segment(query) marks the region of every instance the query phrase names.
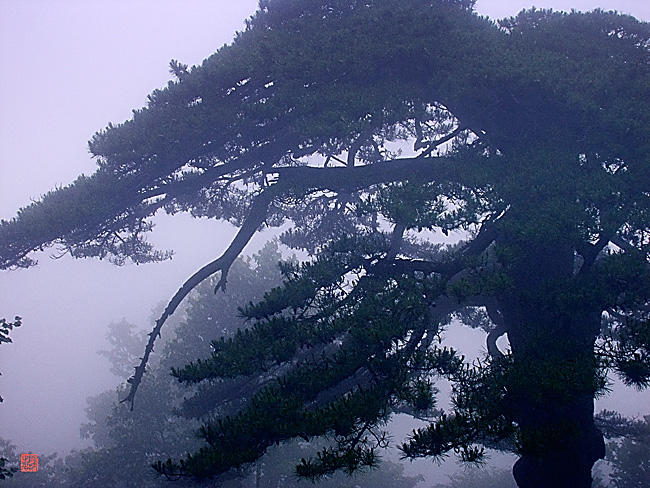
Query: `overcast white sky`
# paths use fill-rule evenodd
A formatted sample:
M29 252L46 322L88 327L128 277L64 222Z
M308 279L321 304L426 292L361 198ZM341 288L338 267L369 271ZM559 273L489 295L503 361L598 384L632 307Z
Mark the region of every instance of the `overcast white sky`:
M132 109L141 107L152 89L164 86L169 78L168 63L173 58L188 64L197 64L223 44L231 41L234 31L243 29L243 21L256 10L257 0L101 0L0 0L0 218L12 218L17 208L57 186L69 183L80 173L92 173L95 167L87 152L86 141L109 122L120 122L130 117ZM46 453L81 445L77 433L86 398L115 383L104 360L95 353L105 346L103 338L108 322L124 318L144 326L152 306L170 297L186 277L222 251L234 233L227 225L211 223L194 224L186 218L163 219L153 240L178 252L173 261L155 265L119 268L97 261L50 260L46 251L38 268L13 272L0 272L0 317L24 316L24 326L13 334L14 344L2 346L0 353L0 393L6 400L0 407L0 436L14 440L20 450ZM650 3L646 0L552 0L542 1L508 0L478 0L477 12L495 18L510 16L533 5L563 10L615 9L650 21ZM633 396L633 403L620 406L625 413L635 414L648 400L648 396ZM190 240L184 238L190 231L194 237Z

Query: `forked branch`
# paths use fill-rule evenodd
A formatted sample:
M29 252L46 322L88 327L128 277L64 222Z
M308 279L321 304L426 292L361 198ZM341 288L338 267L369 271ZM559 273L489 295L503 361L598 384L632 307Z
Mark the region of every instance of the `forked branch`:
M219 258L207 264L191 276L181 287L171 299L152 331L148 334L149 338L143 356L139 365L135 367L135 374L127 380L131 387L129 393L121 402L129 402L131 410L133 410L135 395L144 375L149 357L153 351L156 338L160 336L160 332L167 319L172 315L183 300L193 289L206 279L220 271L221 275L216 288L225 290L228 272L233 263L265 220L269 206L273 198L272 192L267 190L258 195L252 205L248 217L227 249Z
M136 393L146 369L146 365L153 349L155 341L167 319L172 315L186 296L199 284L217 272L221 272L221 277L215 289L225 289L228 270L266 218L269 206L274 196L292 192L302 194L312 191L325 189L341 192L360 189L390 180L396 181L412 178L420 179L425 178L433 180L448 179L457 170L445 162L450 162L445 158L406 158L383 163L358 167L339 168L287 167L273 168L270 172L278 175L277 182L264 190L254 200L248 217L227 250L217 259L209 263L192 275L181 287L172 298L151 332L140 364L135 367L135 373L128 381L131 386L129 393L121 402L130 402L132 410ZM425 272L431 265L435 268L446 266L440 263L426 263ZM474 246L470 243L466 248L472 253ZM398 230L396 237L402 233Z

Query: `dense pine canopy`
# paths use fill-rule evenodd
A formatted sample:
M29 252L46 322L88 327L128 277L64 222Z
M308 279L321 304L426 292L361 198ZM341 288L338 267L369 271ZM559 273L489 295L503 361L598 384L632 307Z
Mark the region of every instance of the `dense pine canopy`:
M228 269L258 228L291 223L281 240L314 256L308 264L284 266L285 284L240 311L251 326L228 341L215 342L213 354L173 372L180 381L190 383L241 380L247 387L243 407L223 418L218 407L201 433L207 447L181 462L160 463L156 469L168 475L214 476L259 457L269 446L296 437L332 436L336 442L316 459L302 461L297 472L311 478L373 464L385 440L377 429L396 410L432 418L430 427L418 431L402 449L406 457L437 456L453 450L469 462L480 458L482 446L496 446L521 455L513 473L519 486L590 486L592 464L604 454L604 442L593 421L593 401L612 370L631 384L646 388L650 380L650 253L650 27L628 16L597 10L589 13L531 10L497 24L472 12L473 0L265 0L235 41L193 68L171 61L175 81L150 95L147 106L134 112L132 120L100 130L88 144L99 165L97 171L47 195L0 225L0 267L7 268L32 266L31 252L52 244L76 257L96 256L120 263L157 261L169 256L146 243L152 216L161 210L231 221L241 229L227 251L187 280L160 318L132 382L131 402L160 328L185 296L205 278L220 272L219 288L225 288ZM443 325L452 317L486 328L490 357L472 368L440 342ZM455 412L435 417L432 381L443 375L455 382ZM431 245L426 231L464 231L468 239L453 246ZM507 333L512 351L506 356L495 347L496 338Z

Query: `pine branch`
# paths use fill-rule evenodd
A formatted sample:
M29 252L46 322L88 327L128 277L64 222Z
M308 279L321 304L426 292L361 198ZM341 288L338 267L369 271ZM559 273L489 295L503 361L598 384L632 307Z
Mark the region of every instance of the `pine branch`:
M171 316L186 296L197 286L206 279L220 271L221 276L216 288L225 290L227 274L233 263L264 221L270 204L273 198L273 193L267 190L258 195L252 205L248 217L227 249L219 258L206 265L190 277L175 294L170 301L153 329L149 334L149 339L143 356L139 365L135 367L135 373L128 381L131 386L129 393L121 402L129 402L131 410L133 409L135 396L145 371L149 356L153 350L156 338L160 336L160 332L167 319Z
M278 175L278 183L282 182L285 187L297 192L327 190L339 192L351 192L365 189L374 185L383 184L396 181L456 181L460 178L462 173L458 158L446 156L434 157L398 158L377 163L351 167L337 167L289 166L268 168L267 173Z

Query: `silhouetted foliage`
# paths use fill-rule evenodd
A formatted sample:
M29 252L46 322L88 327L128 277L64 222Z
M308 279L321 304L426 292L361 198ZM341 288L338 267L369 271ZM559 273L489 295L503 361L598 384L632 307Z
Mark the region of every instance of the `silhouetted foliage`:
M13 322L9 322L4 318L0 319L0 344L7 343L11 343L12 339L9 337L10 331L22 325L22 321L21 317L16 316ZM0 395L0 404L3 400Z
M602 429L611 440L608 444L608 454L606 458L609 474L601 477L599 486L617 488L639 488L648 486L650 482L650 416L646 416L641 420L633 420L625 418L614 412L607 412L599 414Z
M4 480L8 478L11 478L18 469L16 466L10 466L10 459L13 454L15 454L15 447L8 441L0 437L0 480Z
M0 344L5 343L11 343L12 341L9 335L11 330L22 325L21 318L16 316L13 322L9 322L4 318L0 319ZM0 480L3 480L7 478L11 478L18 469L14 466L9 466L8 463L9 459L5 457L3 452L0 456ZM3 439L0 439L0 448L4 451L12 446ZM0 395L0 403L4 401Z
M190 296L184 314L176 323L170 339L165 342L159 355L153 356L149 365L150 371L143 381L138 401L141 407L132 412L117 400L125 395L125 386L89 399L86 411L90 422L81 427L81 436L93 439L94 449L79 452L67 460L71 465L68 482L80 486L120 487L124 486L155 487L164 484L165 480L157 479L150 467L151 463L163 456L180 456L200 447L195 434L200 424L195 420L183 416L184 406L183 397L189 393L169 376L170 365L183 364L198 354L210 354L210 340L233 334L241 322L237 318L237 304L243 301L257 299L268 288L279 282L280 276L277 264L282 258L275 244L269 243L257 254L250 258L240 259L233 264L229 294L213 294L214 283L206 282ZM99 352L111 362L111 371L123 379L127 379L146 341L146 333L123 321L109 325L108 339L112 346L109 351ZM122 466L118 472L112 467Z
M280 283L280 273L277 265L282 257L276 244L271 242L252 257L238 260L233 264L228 294L213 294L214 283L207 282L197 288L190 297L182 319L176 321L173 337L165 342L161 354L153 357L149 365L151 370L143 382L138 399L140 408L131 412L117 401L124 391L123 386L89 398L86 411L89 422L81 426L81 436L93 440L93 448L76 450L61 460L56 455L42 456L39 474L29 473L21 474L8 486L81 487L121 488L126 487L151 488L170 485L168 481L155 475L150 466L151 462L163 456L179 456L199 447L195 434L200 424L193 417L205 416L218 407L207 400L220 394L207 386L195 392L195 397L182 400L189 392L170 378L169 369L171 364L183 364L198 354L207 354L211 351L210 340L232 336L243 323L236 317L239 303L260 299L265 290ZM247 479L255 478L257 487L298 486L292 471L294 458L314 451L314 446L296 444L270 453L253 466L243 470L224 485L230 488L246 487ZM146 333L123 320L109 325L108 338L111 348L99 353L110 361L112 372L125 380L146 341ZM324 481L324 486L399 486L414 488L419 478L404 476L402 467L387 462L381 468L351 480L335 477ZM5 455L14 462L18 458L13 445L0 443L0 455ZM191 481L177 482L173 486L195 486Z

